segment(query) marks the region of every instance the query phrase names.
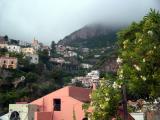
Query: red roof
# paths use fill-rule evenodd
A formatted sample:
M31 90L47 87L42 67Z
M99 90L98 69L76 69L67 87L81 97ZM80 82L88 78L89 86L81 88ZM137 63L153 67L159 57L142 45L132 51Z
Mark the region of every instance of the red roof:
M67 86L65 87L64 87L55 91L44 96L36 100L31 102L32 103L33 103L38 100L44 97L54 96L59 97L57 96L61 97L64 96L68 96L73 98L82 102L90 102L90 98L89 96L91 92L91 89L79 87L71 86Z
M68 86L69 90L69 96L74 98L80 101L85 102L90 102L90 97L89 96L91 93L91 89L78 87L72 86Z

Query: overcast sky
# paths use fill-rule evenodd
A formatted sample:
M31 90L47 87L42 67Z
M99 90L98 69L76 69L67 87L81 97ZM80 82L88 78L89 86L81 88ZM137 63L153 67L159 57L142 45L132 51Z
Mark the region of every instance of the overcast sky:
M11 38L21 40L27 41L31 41L34 37L40 41L44 43L49 44L52 40L57 41L62 38L74 31L88 24L96 23L117 24L128 24L134 21L140 20L149 10L151 8L160 9L160 0L0 0L0 35L7 35Z

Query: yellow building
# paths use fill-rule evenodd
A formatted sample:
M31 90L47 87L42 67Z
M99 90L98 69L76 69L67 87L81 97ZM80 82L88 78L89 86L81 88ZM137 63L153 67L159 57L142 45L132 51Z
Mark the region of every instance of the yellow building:
M36 52L36 50L34 48L30 47L26 48L22 48L22 53L25 54L35 54Z

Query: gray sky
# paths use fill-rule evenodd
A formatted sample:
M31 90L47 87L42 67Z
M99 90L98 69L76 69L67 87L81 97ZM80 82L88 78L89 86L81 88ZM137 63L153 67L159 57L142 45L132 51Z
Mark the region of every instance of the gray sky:
M31 41L34 37L40 41L49 45L52 40L57 41L62 38L74 31L88 24L96 23L115 24L128 24L134 21L140 20L149 10L151 8L160 9L160 0L0 0L0 35L5 35L7 34L10 38L27 41Z

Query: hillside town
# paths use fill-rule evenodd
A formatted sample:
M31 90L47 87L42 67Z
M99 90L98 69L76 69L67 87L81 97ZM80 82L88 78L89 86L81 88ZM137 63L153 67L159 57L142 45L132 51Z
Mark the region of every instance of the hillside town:
M38 50L43 50L44 46L40 43L37 42L39 41L34 39L31 44L20 41L16 41L12 42L14 40L8 40L8 37L6 41L5 37L0 37L0 47L1 49L5 49L9 52L16 53L21 53L25 55L25 57L30 59L30 63L37 64L38 64L39 60L38 53L37 55ZM6 68L10 68L11 65L11 68L16 69L17 67L18 62L17 58L13 58L8 56L7 54L6 57L1 57L0 59L1 63L1 67L3 66L5 67L6 65ZM13 66L15 67L12 67Z
M0 0L0 91L0 120L160 120L160 5L160 0L140 0L129 1L127 0L118 1L100 0L22 0Z
M60 89L34 101L33 102L17 101L16 104L9 104L9 112L1 117L0 118L0 119L5 120L11 119L12 117L18 120L18 119L37 120L44 120L42 119L52 120L52 118L57 119L61 119L65 118L68 119L72 119L73 110L75 112L77 117L81 119L86 119L83 110L81 106L85 103L91 102L90 101L90 96L92 89L96 89L99 83L100 75L99 71L97 70L92 70L85 75L87 76L77 76L71 79L71 86L69 86ZM13 40L7 39L6 41L6 36L2 37L0 37L0 46L1 46L0 50L6 50L5 55L0 57L0 67L6 69L18 69L19 64L18 62L18 58L16 57L11 57L10 58L9 53L23 54L24 55L23 59L29 59L30 64L38 64L39 62L39 57L38 52L46 50L48 54L49 58L49 61L58 64L62 66L64 64L75 64L68 60L68 58L72 58L73 57L77 58L78 54L74 51L78 50L78 48L68 46L58 45L55 46L56 54L61 57L52 57L51 54L51 49L49 46L45 46L37 40L33 39L32 43L27 43L20 41L16 41L15 39L13 44ZM81 67L84 69L90 69L94 66L86 63L79 63L79 67ZM24 81L25 77L20 79L22 80L15 81L16 87L22 82ZM77 83L77 82L81 84L84 88L72 86L73 85ZM86 48L85 48L81 50L84 52L88 54L89 50L90 49ZM52 109L48 103L48 102L52 104L53 99L54 100L55 104ZM69 109L64 107L65 105L66 107L70 104L71 107L72 106L74 106ZM67 99L67 103L63 103L62 101L66 101ZM67 109L68 113L64 110ZM80 59L83 59L82 55ZM61 115L59 114L63 114L63 118ZM67 57L68 61L65 60ZM64 96L63 98L64 94L66 94L65 97ZM61 111L61 113L59 112L57 111ZM51 101L49 99L50 97ZM46 101L43 100L45 99ZM53 111L51 112L48 111Z

